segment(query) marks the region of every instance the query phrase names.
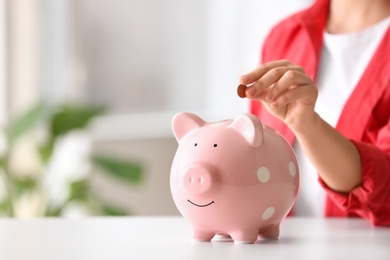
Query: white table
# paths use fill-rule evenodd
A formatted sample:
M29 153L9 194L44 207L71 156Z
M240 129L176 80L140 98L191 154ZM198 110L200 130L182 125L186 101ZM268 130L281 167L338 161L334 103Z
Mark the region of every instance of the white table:
M280 238L276 240L260 240L253 244L236 244L228 240L223 241L201 242L192 241L190 234L190 225L180 217L122 217L120 218L87 218L74 220L68 219L0 220L0 260L7 260L57 260L93 260L108 259L112 260L153 259L199 259L203 260L216 259L349 259L390 259L390 228L379 228L370 226L367 221L356 219L332 219L288 218L282 223Z

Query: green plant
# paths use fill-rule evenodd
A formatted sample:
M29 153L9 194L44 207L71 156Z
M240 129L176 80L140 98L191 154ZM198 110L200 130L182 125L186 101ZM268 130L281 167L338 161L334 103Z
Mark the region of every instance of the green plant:
M69 205L75 202L83 205L90 214L117 215L126 215L124 211L99 199L99 197L93 194L88 179L88 174L73 173L76 178L65 179L66 196L59 201L49 195L47 182L48 170L52 165L54 155L59 143L74 132L85 130L91 120L95 117L104 113L104 109L100 107L81 105L59 105L55 106L44 103L40 103L24 114L14 120L4 129L0 147L0 192L0 216L18 217L18 211L14 208L23 198L28 198L26 205L36 203L40 204L40 210L31 214L33 216L62 216ZM127 183L136 184L142 180L143 170L140 164L112 156L91 153L86 159L90 165L98 168L111 176ZM19 156L15 151L21 146L22 153L31 150L30 157L34 157L35 163L26 162L26 156ZM24 148L22 144L28 144Z

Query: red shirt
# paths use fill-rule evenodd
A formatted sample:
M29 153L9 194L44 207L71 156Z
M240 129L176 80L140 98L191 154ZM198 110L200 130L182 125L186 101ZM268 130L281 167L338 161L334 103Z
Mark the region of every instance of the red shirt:
M319 181L327 193L325 212L325 216L352 217L361 217L367 219L374 225L390 226L390 28L388 28L375 53L358 83L345 105L339 119L336 129L355 144L360 154L361 159L363 183L348 194L341 193L331 190L320 178ZM323 33L329 10L329 0L318 0L309 8L293 15L282 21L272 29L264 44L262 52L262 62L283 59L288 59L294 64L302 66L310 77L315 80L323 41ZM251 112L259 117L263 123L272 127L282 133L291 144L295 137L285 124L268 113L259 101L251 101Z

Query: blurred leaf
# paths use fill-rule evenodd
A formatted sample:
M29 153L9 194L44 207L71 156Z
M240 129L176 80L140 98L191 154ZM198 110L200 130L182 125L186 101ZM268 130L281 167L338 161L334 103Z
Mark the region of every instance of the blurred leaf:
M131 183L138 183L142 180L143 174L143 170L140 164L114 158L101 155L93 155L91 159L92 159L93 164L100 168L106 173L112 176Z
M125 216L129 214L126 212L125 211L113 206L105 204L102 204L101 209L102 213L107 216Z
M89 192L89 188L88 183L86 179L84 179L80 180L74 181L70 183L70 194L68 200L69 201L75 200L84 201L88 199Z
M0 159L0 169L6 170L5 169L7 162L7 158L3 156L1 156ZM0 174L2 173L0 170Z
M58 217L62 215L63 211L63 206L59 206L55 207L51 206L52 207L48 207L45 212L45 216L50 217Z
M8 199L3 199L5 200L0 201L0 216L2 215L9 216L10 214L10 204Z
M42 162L47 163L51 157L51 155L52 155L55 143L55 140L52 138L50 138L43 144L39 146L38 151L40 158Z
M26 112L26 113L22 115L14 121L10 123L10 124L6 131L9 139L11 142L15 140L33 127L38 121L44 117L47 111L48 107L46 103L43 102L38 104L30 110Z
M104 110L102 107L80 106L71 106L67 105L69 106L64 106L59 109L53 116L51 120L50 131L53 137L57 137L65 134L72 130L77 129L81 129L87 126L91 119L98 115L102 114Z
M31 177L22 177L24 178L19 177L17 178L13 178L12 182L13 184L13 190L16 195L20 195L26 192L31 191L37 188L37 183L38 183L36 179Z

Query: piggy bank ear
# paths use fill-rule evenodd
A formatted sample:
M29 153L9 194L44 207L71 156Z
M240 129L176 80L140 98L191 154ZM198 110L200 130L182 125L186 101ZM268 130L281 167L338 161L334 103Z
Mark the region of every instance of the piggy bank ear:
M242 134L252 147L257 147L261 145L263 141L263 126L259 119L254 115L250 114L243 114L236 118L229 127L234 129L241 134Z
M193 130L201 127L205 125L206 123L205 121L196 115L191 113L186 112L182 112L175 115L172 121L172 129L175 137L177 141L179 141L189 132Z

